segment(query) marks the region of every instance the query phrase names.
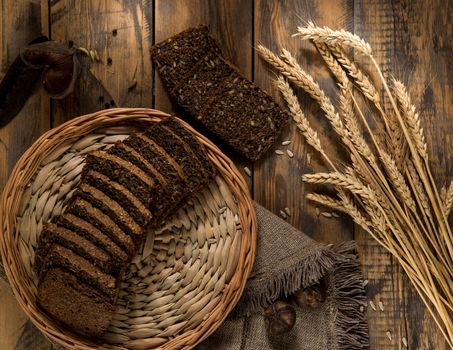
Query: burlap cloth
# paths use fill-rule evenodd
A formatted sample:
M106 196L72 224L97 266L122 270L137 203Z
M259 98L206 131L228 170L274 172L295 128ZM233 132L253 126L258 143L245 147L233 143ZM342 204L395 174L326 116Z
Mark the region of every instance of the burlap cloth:
M258 236L256 256L254 266L241 299L233 312L213 335L196 347L200 350L258 350L277 349L318 350L363 349L368 348L368 326L363 311L366 304L363 282L354 242L348 242L335 246L318 243L277 216L255 203L258 221ZM293 303L297 313L296 323L290 332L279 336L270 336L266 330L263 315L263 307L267 306L279 298L289 296L299 289L308 287L318 282L323 277L327 286L327 298L318 308L300 307Z

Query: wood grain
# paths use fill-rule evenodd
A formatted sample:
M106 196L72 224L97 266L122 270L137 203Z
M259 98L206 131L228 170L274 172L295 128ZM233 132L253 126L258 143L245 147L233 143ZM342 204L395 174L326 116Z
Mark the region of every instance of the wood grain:
M252 79L252 0L228 0L216 2L209 0L181 0L175 1L155 0L156 13L155 20L155 42L157 43L170 37L186 29L202 24L207 24L222 50L223 54L248 78ZM155 108L168 112L179 112L184 118L184 113L177 108L170 100L157 73L155 83ZM250 188L252 187L252 179L245 174L243 168L247 165L253 172L253 164L244 160L226 147L221 147L233 160L244 177L247 181Z
M4 75L8 67L26 44L40 35L48 35L47 2L32 2L24 0L4 0L2 4L0 35L0 45L2 50L0 57L0 80ZM50 106L49 99L42 91L38 91L29 99L20 112L10 124L0 129L0 192L4 187L7 179L15 164L24 151L30 146L35 139L50 127ZM14 349L47 350L51 348L50 343L29 323L27 318L18 305L11 290L5 281L3 269L0 268L0 349Z
M263 160L255 164L254 189L254 196L256 200L278 215L287 206L292 213L289 222L314 238L331 243L353 238L353 226L349 220L333 218L327 218L322 215L317 216L315 206L304 198L306 194L316 188L303 185L301 175L327 169L313 149L305 144L293 122L283 132L279 140ZM330 94L334 93L336 88L321 58L312 45L291 36L304 21L315 19L317 23L337 27L352 29L352 13L353 5L351 1L320 2L316 1L276 1L255 0L255 43L260 43L277 53L283 46L293 53L307 72L313 75L323 89ZM324 147L329 154L336 154L335 158L341 159L342 155L337 153L336 140L331 129L316 104L299 90L300 101L303 109L310 121L317 130L321 130L320 134ZM277 100L281 100L278 91L274 85L275 73L262 59L255 56L255 80L257 84L272 94ZM284 150L291 149L295 156L291 159L286 154L278 156L273 151L277 149ZM285 147L280 144L284 140L291 140L291 144ZM330 213L330 209L318 208L321 213L326 210Z
M452 27L447 24L452 14L451 2L444 3L440 1L392 1L369 0L356 2L354 24L354 31L369 41L374 50L374 55L381 64L386 75L394 75L406 84L414 102L422 113L423 124L430 147L431 168L441 186L452 173L453 165L451 154L453 138L453 108L451 103L453 90L452 77ZM402 349L401 338L406 337L410 349L447 349L446 344L416 292L399 266L372 238L358 231L356 238L362 248L361 255L366 276L370 281L368 292L369 296L376 303L381 300L385 306L385 312L375 312L370 309L368 313L370 326L371 348ZM387 339L386 331L391 331L392 340Z
M386 74L393 74L407 84L414 101L422 112L433 172L440 188L453 173L453 29L450 19L453 15L453 2L437 0L391 0L229 0L216 2L209 0L118 0L112 1L90 0L51 0L48 12L47 1L3 0L1 8L0 45L0 79L19 51L28 41L41 34L51 34L52 39L98 51L104 63L93 63L82 57L83 71L73 94L61 101L50 101L43 93L38 93L29 100L15 120L0 131L0 190L4 187L7 177L20 155L42 132L75 116L115 105L130 107L155 107L169 112L178 110L170 101L158 77L154 75L149 54L152 45L189 27L204 23L208 24L226 56L249 78L280 100L278 93L272 83L275 75L252 50L260 42L276 52L283 45L290 49L300 60L302 66L317 79L330 96L336 89L323 63L311 45L290 37L297 25L312 19L316 24L351 30L367 39L373 46L377 60L382 63ZM331 243L355 237L358 242L365 275L370 282L367 288L368 296L376 304L383 301L384 311L368 310L371 349L404 349L400 339L405 336L411 349L443 350L447 347L422 303L397 263L373 240L354 227L349 219L317 217L315 206L304 199L306 193L314 189L302 184L300 175L326 168L314 151L306 146L294 126L290 125L264 159L254 165L245 162L225 148L226 153L233 157L241 170L245 165L253 170L253 178L246 177L256 200L277 214L286 207L291 209L290 223L317 239ZM34 329L16 303L0 269L0 349L50 349L52 345ZM300 92L302 107L315 127L324 131L320 135L329 153L336 150L336 140L315 103ZM276 155L273 150L288 148L294 152L294 158ZM289 146L281 147L282 140L292 140ZM335 155L340 162L344 155L340 152ZM391 332L392 340L387 339L386 331Z
M52 39L77 47L83 47L89 50L97 50L103 63L95 63L86 58L82 59L84 66L81 79L77 83L74 93L64 100L54 102L52 110L55 126L75 116L89 113L102 109L115 106L126 107L152 107L152 83L151 64L149 56L149 49L152 43L152 16L153 6L152 1L146 0L138 1L107 1L91 0L87 1L65 0L51 1L51 27Z

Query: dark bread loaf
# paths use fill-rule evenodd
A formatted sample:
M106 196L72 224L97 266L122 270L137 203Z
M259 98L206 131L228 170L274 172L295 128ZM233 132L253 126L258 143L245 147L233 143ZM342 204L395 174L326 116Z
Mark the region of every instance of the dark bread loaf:
M174 37L168 39L156 45L151 52L153 60L155 62L161 78L168 90L172 90L199 61L204 57L206 53L211 51L220 53L220 49L210 35L207 26L197 26L199 27L189 29Z
M102 191L84 182L82 182L78 187L75 196L81 197L100 210L115 222L121 230L131 237L134 242L141 242L144 228L138 224L123 206L113 199L112 199ZM148 224L151 219L151 215L142 219Z
M57 267L62 268L75 275L82 281L106 296L107 299L113 303L115 302L118 294L117 281L115 277L104 272L99 268L90 263L89 261L77 254L72 250L57 244L53 244L49 250L40 272L40 279L45 275L49 269Z
M63 323L78 333L92 337L96 337L105 332L111 320L114 309L114 305L107 297L66 270L60 267L52 267L45 272L42 277L39 285L37 297L42 308L50 314L57 320Z
M205 26L189 29L152 47L152 58L157 67L164 85L172 97L195 119L221 140L252 161L259 159L275 141L282 128L289 120L289 114L282 110L269 95L239 74L237 69L222 57L219 48Z
M197 114L196 119L217 135L225 142L238 152L243 154L252 160L257 160L276 140L280 131L287 121L287 116L273 100L273 99L251 82L237 74L233 74L224 84L224 88L201 112Z
M213 179L215 170L208 157L204 148L175 118L169 117L163 122L155 124L146 131L132 135L124 141L116 143L107 151L96 151L88 154L79 185L64 213L56 220L56 224L46 223L41 234L36 254L34 270L39 274L38 301L42 308L56 319L71 327L77 332L90 336L100 336L109 324L118 292L119 279L145 239L145 228L148 224L157 225L199 191Z
M72 214L77 217L81 218L97 228L100 231L104 233L116 244L126 251L129 256L136 254L137 248L132 238L117 225L113 219L84 199L77 196L70 205L66 208L65 213Z
M129 256L126 250L123 249L111 240L109 236L104 233L89 222L81 218L67 212L60 216L57 222L61 226L73 231L74 232L92 242L97 246L106 251L118 265L124 265L125 262L129 260Z
M109 254L105 251L97 246L89 240L78 234L68 229L56 225L56 224L49 223L45 225L39 239L38 248L35 253L35 271L39 274L45 259L54 243L58 244L64 247L72 250L79 255L100 268L105 272L110 273L114 271L115 265Z
M90 170L85 174L84 183L91 185L101 191L113 200L121 204L132 218L141 226L146 226L152 217L151 210L147 207L124 186L116 182L111 181L108 177L94 170Z

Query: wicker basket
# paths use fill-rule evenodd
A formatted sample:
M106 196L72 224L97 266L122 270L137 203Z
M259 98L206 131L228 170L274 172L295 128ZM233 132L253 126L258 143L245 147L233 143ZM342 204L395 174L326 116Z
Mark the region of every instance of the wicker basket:
M12 288L21 307L39 329L54 342L71 349L189 349L210 335L222 322L238 301L253 264L256 236L256 217L246 184L232 162L206 138L184 123L187 128L206 146L210 158L218 170L218 175L209 187L176 213L157 231L149 231L143 248L131 264L122 283L115 313L109 328L100 344L81 337L58 324L39 309L36 303L37 276L33 273L34 252L43 223L61 214L79 181L85 154L94 149L104 149L133 132L164 118L168 115L152 109L110 109L74 119L42 135L25 153L17 163L3 192L0 210L0 223L3 232L0 243L4 267Z

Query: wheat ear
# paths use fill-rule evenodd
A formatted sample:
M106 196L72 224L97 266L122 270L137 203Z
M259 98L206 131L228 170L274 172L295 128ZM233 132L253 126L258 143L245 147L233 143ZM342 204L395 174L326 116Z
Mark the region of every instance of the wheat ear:
M444 188L442 199L444 204L445 215L448 217L451 212L453 205L453 181L451 181L449 186L448 189Z
M412 105L410 98L403 83L395 79L393 81L394 90L397 100L400 105L402 116L404 117L411 135L416 145L418 151L421 157L426 160L428 159L427 146L423 130L421 126L421 121L419 116L414 105Z
M302 177L304 182L315 184L328 184L336 186L350 191L350 192L370 201L374 201L375 199L374 193L370 189L370 188L364 185L357 179L350 176L347 176L338 172L333 172L331 173L326 173L306 174Z
M329 47L336 58L341 65L347 70L349 75L353 78L355 83L367 99L380 106L380 96L374 85L366 74L352 61L351 61L342 48L338 46Z
M416 205L409 188L404 178L403 174L399 171L393 158L386 152L382 150L382 162L389 177L396 191L400 196L403 203L409 207L416 214Z
M290 86L283 76L278 76L276 83L277 87L283 96L287 104L293 118L299 130L305 138L310 145L324 157L327 162L332 166L332 163L325 153L322 147L321 142L316 132L311 127L307 118L302 111L298 100Z
M347 143L348 141L348 133L333 105L324 92L308 73L307 73L296 63L296 67L291 66L268 49L261 45L259 45L257 50L262 57L293 83L297 86L302 88L305 92L309 94L311 98L318 102L321 108L325 113L326 117L329 121L336 133Z
M313 22L309 21L306 27L298 27L297 33L296 33L291 36L299 36L305 39L310 39L315 41L321 39L326 40L329 45L336 46L338 45L353 48L357 51L363 54L368 55L372 55L372 50L370 45L357 35L351 33L344 30L335 31L327 27L319 27L315 26Z

